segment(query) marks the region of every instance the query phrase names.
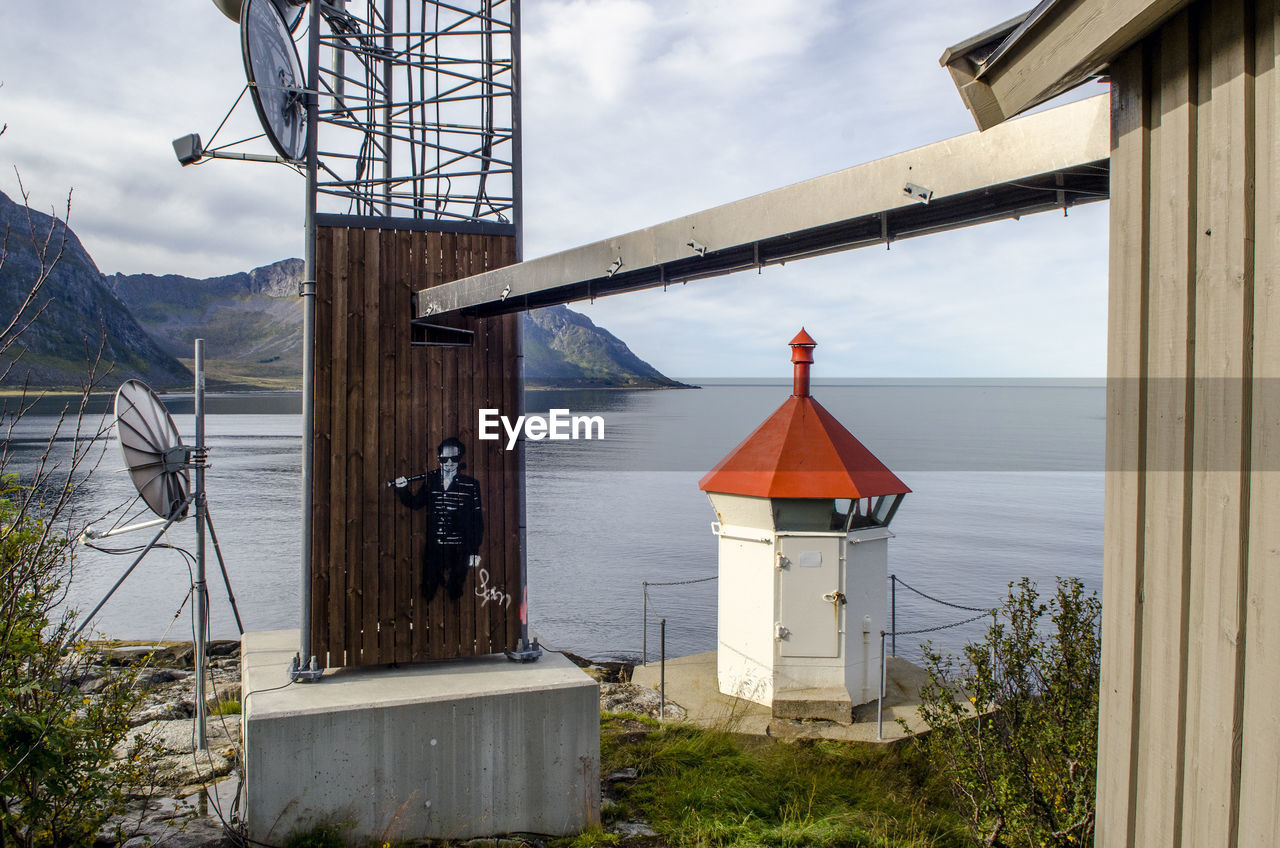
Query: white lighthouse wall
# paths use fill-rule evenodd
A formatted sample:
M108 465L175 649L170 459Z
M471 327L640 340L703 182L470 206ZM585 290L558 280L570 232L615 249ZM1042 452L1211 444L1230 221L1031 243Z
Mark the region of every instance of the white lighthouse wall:
M775 620L774 575L775 554L771 533L767 530L729 525L720 525L719 548L717 678L722 693L769 706L773 699L774 653L773 624Z
M846 552L846 619L845 650L847 687L854 706L877 699L880 680L880 632L886 628L886 600L888 540L892 535L887 529L876 527L850 532Z

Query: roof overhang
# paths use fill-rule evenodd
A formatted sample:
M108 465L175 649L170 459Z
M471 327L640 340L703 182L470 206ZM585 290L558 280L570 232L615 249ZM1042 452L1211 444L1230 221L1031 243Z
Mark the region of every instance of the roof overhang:
M950 72L963 101L983 131L1104 73L1112 60L1189 2L1185 0L1044 0L1031 11L945 50L940 61Z
M1106 199L1109 191L1109 97L1103 95L1016 120L988 133L970 133L605 240L419 291L415 298L414 315L422 320L457 311L475 315L491 315L683 282L920 235Z

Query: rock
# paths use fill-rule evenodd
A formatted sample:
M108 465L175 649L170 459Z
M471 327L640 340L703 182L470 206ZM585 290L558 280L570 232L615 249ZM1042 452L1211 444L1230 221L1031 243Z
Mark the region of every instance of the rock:
M661 697L659 691L634 684L625 684L601 684L601 709L612 712L626 712L660 719ZM684 708L668 699L666 703L665 718L669 720L682 720L688 715Z
M635 780L637 777L637 770L634 768L622 768L611 773L605 778L608 782Z
M169 668L154 668L148 667L139 671L134 680L134 685L139 688L149 688L162 683L166 683L181 679L185 676L189 677L190 673Z
M624 821L616 823L610 826L609 830L614 833L627 838L640 837L653 837L658 835L647 823L641 822Z
M214 640L206 643L206 652L209 657L234 657L238 660L240 649L240 642L236 640Z
M105 664L115 666L125 666L138 664L154 653L158 653L161 649L151 645L134 645L130 646L122 646L99 648L98 651Z

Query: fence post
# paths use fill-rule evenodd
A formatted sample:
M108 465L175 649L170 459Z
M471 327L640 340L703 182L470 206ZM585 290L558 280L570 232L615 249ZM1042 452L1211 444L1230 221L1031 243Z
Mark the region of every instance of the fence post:
M877 704L877 740L883 740L883 705L885 690L886 664L885 645L885 633L882 629L880 636L881 670L879 692Z
M896 622L896 574L890 575L891 583L891 649L892 655L896 657L896 637L897 633Z
M647 609L648 599L647 590L648 582L642 582L643 594L642 655L642 666L647 666Z
M665 720L665 630L666 620L660 618L660 661L661 665L660 672L660 720Z

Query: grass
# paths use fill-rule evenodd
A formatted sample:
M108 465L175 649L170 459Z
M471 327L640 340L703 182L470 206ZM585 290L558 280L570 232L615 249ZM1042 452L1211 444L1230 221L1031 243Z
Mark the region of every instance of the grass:
M225 716L241 714L242 708L239 699L230 698L220 700L218 704L210 711L210 715L220 715Z
M609 791L614 803L607 805L606 822L644 820L660 835L635 844L677 846L681 848L723 848L753 846L887 846L910 848L958 848L973 845L945 787L933 775L926 762L907 745L891 748L818 740L779 741L744 737L682 724L661 725L632 715L605 713L602 719L602 774L633 767L638 775L634 781L616 781ZM575 841L557 842L558 848L608 844L584 834Z

